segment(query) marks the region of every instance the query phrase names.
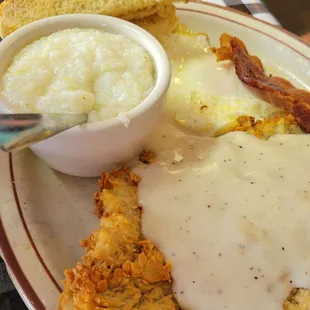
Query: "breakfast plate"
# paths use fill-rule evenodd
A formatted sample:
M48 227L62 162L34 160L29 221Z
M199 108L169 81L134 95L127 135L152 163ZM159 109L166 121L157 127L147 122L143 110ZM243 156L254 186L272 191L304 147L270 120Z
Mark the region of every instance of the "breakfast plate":
M37 157L28 149L12 155L0 153L1 172L0 177L0 194L1 214L0 231L1 251L15 285L29 309L57 309L58 299L63 287L63 271L67 268L74 266L83 254L83 250L78 243L98 227L98 220L93 214L93 194L97 189L97 179L72 177L53 170ZM310 48L296 37L279 28L229 9L201 2L192 1L187 4L177 4L177 14L181 21L194 31L207 33L211 46L219 46L218 40L221 34L227 32L242 39L250 50L260 57L270 73L283 75L297 86L310 89ZM188 79L192 85L196 83L218 95L233 96L245 94L245 90L238 82L232 71L208 70L208 64L201 63L199 71L193 71Z

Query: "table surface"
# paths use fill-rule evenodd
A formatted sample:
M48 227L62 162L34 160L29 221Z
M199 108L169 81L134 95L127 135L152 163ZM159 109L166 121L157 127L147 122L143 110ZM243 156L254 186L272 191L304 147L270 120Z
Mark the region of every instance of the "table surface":
M298 35L302 35L306 33L310 33L310 0L263 0L265 4L269 10L278 20L283 27L284 28Z
M283 27L292 32L298 35L302 36L310 45L310 0L263 0L269 10L277 19ZM0 294L0 310L28 310L21 299L16 290L11 290L5 293ZM3 262L0 257L0 266Z

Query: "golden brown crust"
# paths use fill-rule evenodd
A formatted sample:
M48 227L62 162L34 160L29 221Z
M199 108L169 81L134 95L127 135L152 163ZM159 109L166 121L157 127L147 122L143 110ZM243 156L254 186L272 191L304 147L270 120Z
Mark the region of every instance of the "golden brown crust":
M310 308L310 290L308 289L298 288L294 288L290 293L290 294L286 301L285 301L283 306L284 310L309 310Z
M100 198L101 193L105 190L111 190L116 187L118 186L118 182L116 182L116 178L118 178L122 179L131 186L138 186L138 185L140 181L140 177L130 171L128 167L125 166L124 168L115 170L111 173L107 172L102 173L101 177L98 182L98 187L99 185L100 192L95 192L94 195L94 203L95 205L94 214L100 219L104 213L104 206L102 201Z
M173 295L172 288L171 267L170 263L165 261L164 255L148 240L144 240L141 230L141 219L142 209L138 206L137 187L141 178L125 168L109 173L103 173L99 183L100 192L95 194L95 201L97 205L97 215L101 214L100 223L100 228L85 240L81 241L81 245L85 248L86 253L81 262L76 264L76 268L65 270L64 291L61 295L59 310L86 309L90 310L109 309L173 310L181 309Z
M156 160L156 156L154 152L150 150L147 151L145 150L141 152L139 156L139 160L143 163L148 164L150 164Z
M290 114L285 116L281 116L267 117L262 120L257 120L251 116L242 116L238 117L236 121L223 127L216 132L215 137L220 136L230 132L239 131L243 131L248 133L258 138L267 140L272 136L279 134L301 134L303 133L294 117Z
M135 1L113 0L98 1L86 0L69 0L65 1L53 0L34 0L30 1L24 0L6 0L0 4L0 27L1 37L3 38L23 26L40 19L63 14L85 13L100 14L112 16L131 21L144 27L160 40L169 34L174 26L176 21L175 8L172 0L139 0ZM181 0L175 2L187 2Z
M237 76L245 84L268 94L270 102L285 109L289 113L291 113L304 131L308 133L310 132L310 92L300 89L295 88L290 82L280 77L268 76L265 73L261 62L258 57L249 54L245 45L240 39L231 36L227 34L223 34L220 39L221 48L216 49L215 47L213 50L217 57L217 61L230 60L234 61Z

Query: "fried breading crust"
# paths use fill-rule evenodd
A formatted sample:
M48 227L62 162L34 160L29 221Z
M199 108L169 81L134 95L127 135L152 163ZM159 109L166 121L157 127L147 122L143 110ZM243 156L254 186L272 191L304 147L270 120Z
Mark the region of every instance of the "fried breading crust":
M141 152L139 156L139 160L143 163L148 164L150 164L156 160L156 156L154 152L150 150L145 150Z
M310 291L309 289L305 289L299 288L300 289L294 288L291 292L288 298L284 303L283 308L284 306L284 310L309 310L310 308Z
M249 54L245 45L241 40L224 33L220 39L220 43L221 47L217 49L213 47L213 51L216 55L218 61L231 60L235 63L235 70L238 77L242 82L262 92L262 95L267 93L270 103L283 108L289 113L293 115L297 122L305 132L310 133L310 92L300 89L295 88L290 82L280 77L268 76L265 74L262 63L258 57Z
M262 120L257 120L251 116L242 116L238 117L236 121L232 123L226 125L218 130L215 134L216 137L223 135L230 132L239 131L243 131L248 133L261 139L268 140L272 136L279 134L302 134L303 132L296 121L292 115L287 115L285 116L279 116L267 117Z
M85 240L81 241L81 245L86 249L86 253L81 262L77 263L76 268L65 270L64 291L61 295L59 310L73 309L78 310L122 309L127 310L134 309L153 310L157 309L170 310L181 309L173 295L172 289L171 266L165 259L163 255L149 240L145 240L141 232L141 220L142 208L138 206L137 187L141 179L126 168L110 173L104 173L99 182L100 192L95 194L96 214L100 219L100 228Z

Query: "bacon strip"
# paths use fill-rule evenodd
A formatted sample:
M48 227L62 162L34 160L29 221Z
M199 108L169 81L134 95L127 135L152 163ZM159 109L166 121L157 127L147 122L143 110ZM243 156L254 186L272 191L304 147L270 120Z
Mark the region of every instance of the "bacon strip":
M285 109L285 110L293 115L299 125L305 132L310 133L310 92L295 87L288 81L280 77L268 76L265 74L262 63L258 57L249 54L245 45L241 40L224 33L220 39L220 49L212 48L217 57L217 61L230 60L234 62L236 74L241 81L245 84L259 90L264 94L268 95L269 102Z

